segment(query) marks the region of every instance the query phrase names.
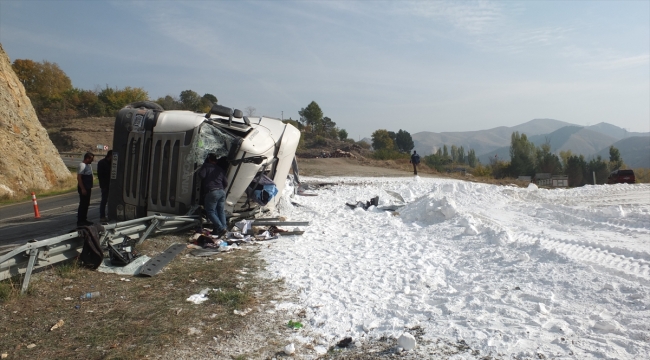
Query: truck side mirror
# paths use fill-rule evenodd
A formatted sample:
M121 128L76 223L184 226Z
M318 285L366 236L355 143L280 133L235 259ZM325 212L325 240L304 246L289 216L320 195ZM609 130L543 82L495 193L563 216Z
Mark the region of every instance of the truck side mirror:
M210 112L204 117L209 118L211 114L212 114L225 117L229 117L232 115L233 111L231 108L224 106L216 104L214 104L210 110Z

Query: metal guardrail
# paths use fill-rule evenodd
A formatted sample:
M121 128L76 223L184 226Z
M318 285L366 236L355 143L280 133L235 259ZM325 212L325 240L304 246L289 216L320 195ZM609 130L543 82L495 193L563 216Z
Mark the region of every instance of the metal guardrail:
M43 240L30 242L14 248L5 249L0 252L0 281L19 275L24 274L21 289L23 293L27 290L32 272L36 270L62 262L77 257L81 252L84 241L79 232L74 232ZM100 242L103 248L109 243L113 244L122 241L122 236L132 236L138 234L138 244L142 243L150 235L183 230L198 225L201 220L198 216L165 216L156 215L112 224L104 225L104 230L100 235Z

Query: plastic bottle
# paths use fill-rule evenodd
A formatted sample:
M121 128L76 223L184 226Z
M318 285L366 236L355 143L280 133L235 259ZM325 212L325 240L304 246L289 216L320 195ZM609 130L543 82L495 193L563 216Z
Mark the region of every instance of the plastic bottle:
M79 297L83 300L88 300L99 297L100 296L100 292L98 291L94 291L96 292L88 292L80 296L82 297Z
M228 246L227 242L223 241L221 241L219 245L218 250L223 252L228 251Z

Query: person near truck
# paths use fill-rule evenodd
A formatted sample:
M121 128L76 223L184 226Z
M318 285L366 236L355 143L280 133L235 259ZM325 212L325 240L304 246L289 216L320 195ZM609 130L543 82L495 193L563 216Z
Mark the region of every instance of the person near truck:
M100 212L100 221L103 223L108 222L108 218L106 216L106 207L108 198L110 181L110 176L112 160L112 150L109 150L104 158L98 162L97 167L97 176L99 181L99 185L101 192L101 198L99 210Z
M420 158L419 153L418 155L414 149L412 156L411 154L411 158L410 163L412 163L414 171L414 175L417 175L417 166L420 162Z
M205 195L204 200L204 206L208 218L213 225L213 234L220 236L224 235L227 230L227 226L225 214L225 201L226 195L225 190L228 186L228 182L226 176L226 171L222 161L216 157L216 154L210 153L200 169L198 174L201 179L202 191Z
M93 183L93 178L92 163L94 159L94 154L87 152L84 156L83 161L78 165L77 176L78 191L80 199L77 218L77 226L86 226L94 224L86 219L90 202L91 194Z

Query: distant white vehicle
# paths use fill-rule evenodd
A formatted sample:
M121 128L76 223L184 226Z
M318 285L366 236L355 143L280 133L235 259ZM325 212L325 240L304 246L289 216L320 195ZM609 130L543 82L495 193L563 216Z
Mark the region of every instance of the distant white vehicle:
M150 102L138 102L123 108L116 117L113 146L113 158L109 196L108 215L112 220L123 221L156 214L165 215L184 215L194 213L201 202L201 182L197 172L210 152L228 159L227 175L229 183L226 193L226 212L231 215L258 210L260 206L247 199L246 189L257 181L256 176L263 173L273 180L277 187L278 193L265 207L274 208L282 193L289 170L295 162L295 153L301 134L296 128L277 119L262 117L244 117L241 110L216 105L206 114L189 111L165 111L158 104Z

